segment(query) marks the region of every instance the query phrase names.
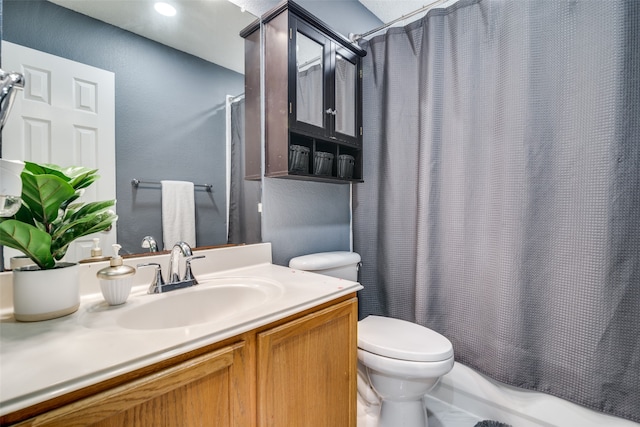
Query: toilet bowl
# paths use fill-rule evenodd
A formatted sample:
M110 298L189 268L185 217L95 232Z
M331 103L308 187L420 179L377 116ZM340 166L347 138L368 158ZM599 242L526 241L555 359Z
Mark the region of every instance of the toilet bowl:
M360 401L367 405L380 405L378 426L383 427L427 427L428 423L426 412L422 398L436 385L440 377L452 369L454 362L453 348L451 342L439 333L417 324L398 319L378 316L369 316L358 322L358 354L359 372L364 372L365 376L359 374L358 389ZM326 252L293 258L288 265L293 268L355 281L361 256L352 252ZM374 397L369 386L375 393Z
M422 398L436 385L440 377L452 369L454 362L452 346L448 339L432 330L413 323L397 319L377 316L369 316L358 323L358 360L365 367L370 384L381 400L379 427L401 426L410 427L427 427L427 416Z

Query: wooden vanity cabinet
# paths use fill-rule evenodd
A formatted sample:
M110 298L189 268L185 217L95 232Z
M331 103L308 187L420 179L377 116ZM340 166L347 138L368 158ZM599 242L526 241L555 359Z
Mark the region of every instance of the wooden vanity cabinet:
M356 427L357 335L357 298L352 294L238 336L177 357L173 361L166 361L62 397L53 402L45 402L2 417L0 424L7 425L27 419L16 425L58 427L89 426L110 427L232 426L236 427L261 426L325 426Z
M253 424L249 354L250 349L246 342L239 342L204 354L170 367L45 413L17 425L24 426L69 427L78 426L112 427L173 426L248 426Z
M245 74L247 178L260 176L256 153L260 153L261 141L261 95L264 95L265 147L265 176L315 180L331 182L362 182L362 79L361 58L367 53L295 3L287 0L240 33L245 39ZM320 173L314 166L316 153L330 153L333 157L331 169ZM352 177L346 177L339 172L338 161L340 155L350 155L354 160ZM264 91L260 91L260 80L261 67L264 72ZM259 61L261 41L264 51L264 61ZM300 151L290 151L293 147L307 153L299 156Z
M352 299L274 328L258 333L257 340L258 427L303 426L307 427L356 426L357 330L357 301Z

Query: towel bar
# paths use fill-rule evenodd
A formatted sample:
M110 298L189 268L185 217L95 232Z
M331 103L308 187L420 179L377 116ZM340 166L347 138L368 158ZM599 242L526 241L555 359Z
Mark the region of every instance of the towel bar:
M134 178L131 182L132 187L137 188L138 188L139 184L154 184L159 185L162 183L158 181L153 181L141 180ZM204 187L206 192L212 192L212 189L213 185L211 184L194 184L194 187Z

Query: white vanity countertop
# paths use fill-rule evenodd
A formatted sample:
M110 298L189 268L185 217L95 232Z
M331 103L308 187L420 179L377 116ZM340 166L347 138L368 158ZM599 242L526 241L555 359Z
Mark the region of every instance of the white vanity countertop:
M148 295L146 283L135 286L128 301L122 306L108 307L99 291L83 295L79 310L72 315L44 322L24 323L14 321L10 308L0 311L0 416L161 361L172 357L237 335L354 292L362 288L358 283L300 271L271 264L269 244L211 250L206 257L213 259L206 268L207 272L198 271L194 261L194 273L205 287L208 279L227 278L255 278L280 284L283 294L250 310L214 322L175 328L143 330L126 329L117 325L113 319L128 310L154 298L170 298L171 294L193 291L197 287L174 291L164 295ZM218 257L237 268L225 270L215 262ZM260 254L269 253L267 263L264 256L253 257L257 250ZM91 277L102 265L96 265L91 268Z

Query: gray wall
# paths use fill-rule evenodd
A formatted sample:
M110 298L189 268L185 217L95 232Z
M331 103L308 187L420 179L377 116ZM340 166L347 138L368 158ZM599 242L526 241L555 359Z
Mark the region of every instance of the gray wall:
M322 183L273 178L265 178L263 189L263 212L262 235L263 241L272 243L273 263L286 266L292 257L309 253L350 249L350 213L349 204L350 186L345 184Z
M232 71L42 0L4 0L3 32L5 40L114 72L116 76L116 172L118 224L118 240L126 252L140 252L140 240L149 233L162 242L159 186L141 188L134 191L130 184L132 178L143 178L153 180L172 179L214 184L214 192L196 191L197 240L199 245L226 243L225 153L225 114L223 106L226 94L236 95L244 92L244 76Z
M125 125L127 117L117 113L117 132L117 160L118 188L119 234L118 238L127 250L138 251L139 238L148 233L160 238L159 195L155 190L143 190L133 193L127 181L134 177L186 179L201 182L210 182L223 167L219 167L219 159L211 145L201 144L199 149L192 139L185 137L176 139L179 148L175 149L174 140L161 143L166 132L162 119L147 127L149 132L136 133ZM350 249L350 222L349 199L350 189L348 185L319 183L266 178L263 188L263 241L272 242L274 262L285 266L292 257L313 252ZM44 30L52 25L46 22L67 12L52 5L30 5L42 9L40 13L45 22L15 21L10 25L12 33L20 33L20 28L44 28L36 32L46 31L53 40L34 47L55 54L117 72L128 79L116 78L116 101L139 110L149 108L151 119L182 111L190 105L176 106L168 95L159 101L138 99L135 92L137 76L154 75L158 70L134 72L132 67L144 66L126 41L137 36L111 27L95 34L85 34L89 39L79 58L65 47L64 41L70 38L51 34L55 29ZM302 0L298 3L339 32L344 34L364 32L382 23L356 0ZM224 201L217 198L222 192L218 191L212 200L206 200L206 194L197 193L198 216L200 220L198 237L200 241L204 222L217 222L225 209ZM227 79L227 92L243 92L243 77L209 63L218 79ZM246 9L258 17L280 1L251 0ZM103 45L111 39L110 55L93 58L91 46L97 43ZM172 165L185 161L194 165L192 170L169 176L165 171L173 171ZM203 121L206 112L192 112L191 116L185 115L180 125ZM213 106L221 102L223 94L212 89ZM7 28L7 39L22 44L27 43L15 40L16 35L10 35ZM140 37L136 44L155 44ZM175 82L175 78L164 77L160 83ZM160 51L168 48L156 44L155 50ZM187 56L174 50L172 55L182 57ZM223 120L215 114L213 120Z

